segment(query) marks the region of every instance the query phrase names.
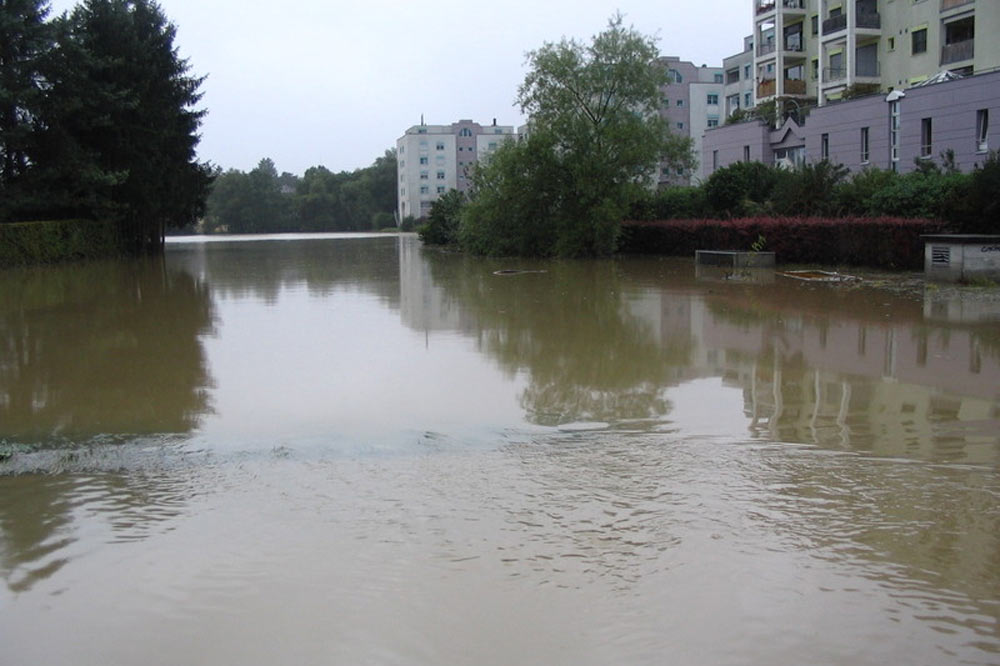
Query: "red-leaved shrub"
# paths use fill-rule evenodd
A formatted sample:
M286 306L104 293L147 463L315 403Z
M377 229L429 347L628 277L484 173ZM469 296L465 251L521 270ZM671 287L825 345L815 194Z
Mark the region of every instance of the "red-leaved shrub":
M758 250L774 252L778 263L849 265L899 269L918 269L923 266L924 244L921 234L943 233L947 229L944 222L924 219L847 217L840 218L756 217L726 220L704 219L674 220L640 222L628 221L623 223L621 251L627 253L649 253L693 257L696 250L723 250L752 251L755 242ZM763 244L756 242L762 236Z

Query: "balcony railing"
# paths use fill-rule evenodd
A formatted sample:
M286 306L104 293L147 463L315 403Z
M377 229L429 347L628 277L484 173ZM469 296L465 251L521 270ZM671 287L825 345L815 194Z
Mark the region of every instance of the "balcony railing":
M775 4L774 0L767 0L763 1L758 1L756 8L756 13L761 14L766 13L771 11L775 8Z
M878 61L872 62L868 62L858 61L855 66L855 75L859 77L876 78L880 76L880 69Z
M941 11L943 12L954 8L973 3L975 0L941 0Z
M838 68L824 68L823 73L823 80L826 82L832 82L846 79L847 75L847 69L842 67Z
M798 79L784 79L783 84L785 94L800 95L806 95L806 81Z
M974 58L974 39L964 41L942 46L941 59L941 64L943 65L970 59Z
M776 44L772 42L760 45L757 50L758 57L767 55L774 52L776 49Z
M869 13L859 13L856 18L856 24L858 28L877 29L881 28L880 14L876 12L871 12Z
M776 92L776 80L772 79L764 80L757 85L757 97L761 98L773 96Z
M843 14L823 20L822 31L824 35L826 35L845 29L847 26L847 16Z
M801 38L801 34L794 34L796 35L789 36L784 39L784 51L803 52L803 43Z
M756 9L756 14L763 14L774 10L776 5L784 9L805 10L805 0L778 0L777 4L774 0L759 0Z

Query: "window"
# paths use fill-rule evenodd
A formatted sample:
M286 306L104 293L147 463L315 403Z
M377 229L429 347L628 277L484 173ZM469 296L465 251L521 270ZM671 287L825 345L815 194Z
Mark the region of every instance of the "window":
M441 194L445 192L445 186L437 186L436 191L439 194Z
M428 145L428 144L427 140L423 139L425 140L420 140L419 145L422 150L426 150Z
M752 105L752 94L748 92L744 94L744 108L749 109Z
M436 179L441 180L445 179L445 173L443 170L439 170L436 174Z
M495 142L490 142L488 145L488 150L492 151L496 149L497 147L497 143Z
M400 154L404 154L405 152L405 146L400 146L399 151Z
M422 127L418 129L418 134L426 134L427 132L427 131L426 127Z
M819 60L814 58L811 62L811 78L814 80L818 79L819 71Z
M470 129L468 128L462 128L459 133L459 136L467 137L471 137L472 133Z
M440 141L436 143L436 150L440 151L444 150L445 147L444 143Z
M823 160L829 160L829 134L824 132L821 136L821 148L820 146L821 158Z
M719 101L718 94L712 93L707 94L707 105L718 105Z
M887 47L889 51L894 51L895 49L895 37L889 37Z
M713 171L718 169L718 150L712 150L712 167Z
M707 127L717 127L719 124L719 119L717 118L711 118L711 117L707 119Z
M421 185L423 186L420 186L420 194L428 194L429 192L429 187L425 185Z
M720 83L720 84L724 82L723 76L724 75L720 73L716 73L715 75L714 73L714 82L716 83Z
M670 69L668 72L669 77L671 82L676 83L682 83L683 79L682 75L675 69Z
M428 157L422 155L419 159L419 163L422 165L427 165L428 163Z
M900 112L899 105L899 100L890 102L890 165L892 171L898 171L899 151Z
M680 99L676 100L676 106L679 107L683 107L684 105L684 101L683 99Z
M750 146L746 144L743 148L743 161L748 162L750 161Z
M927 28L925 27L911 32L912 48L912 54L914 55L926 52L927 48Z
M748 64L744 66L744 72L743 76L744 80L749 79L750 79L751 66L752 65Z
M861 163L865 164L870 161L869 140L869 127L862 127L860 130L860 136L861 142L860 153Z
M932 153L932 119L928 117L921 120L921 142L920 157L930 157Z
M405 166L405 160L401 160L399 163L399 167L402 168L406 167Z
M976 146L977 152L988 152L988 144L989 118L988 109L981 109L976 111Z
M429 175L428 171L424 170L423 169L420 173L420 180L428 180L429 176Z
M818 31L819 19L818 15L813 15L811 18L811 33L813 36L818 35Z
M684 129L684 123L682 122L677 122L676 125L677 129Z

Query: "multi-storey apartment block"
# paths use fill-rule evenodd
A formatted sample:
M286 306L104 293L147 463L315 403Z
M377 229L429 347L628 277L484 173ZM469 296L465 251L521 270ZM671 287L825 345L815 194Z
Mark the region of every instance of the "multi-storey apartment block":
M693 152L696 162L700 160L702 135L707 128L716 127L724 122L724 75L721 67L697 66L690 62L681 60L677 57L668 56L660 59L660 64L667 68L670 81L662 90L661 116L668 121L672 132L693 139ZM671 171L670 165L660 164L658 181L660 185L672 184L690 184L692 173ZM692 174L700 174L700 164L696 164Z
M1000 66L1000 7L998 0L752 0L754 31L755 104L774 99L815 99L819 105L838 100L848 91L887 91L908 87L946 70L965 75Z
M489 127L464 119L449 125L427 125L422 123L411 127L396 141L398 172L398 214L400 220L408 216L419 218L426 217L432 204L439 196L452 189L464 191L469 187L472 166L495 150L501 142L516 137L514 126L497 125L495 119Z
M724 114L727 118L740 109L745 110L754 107L754 49L753 34L744 38L744 49L741 53L725 58L723 62L724 77L724 93L725 105Z

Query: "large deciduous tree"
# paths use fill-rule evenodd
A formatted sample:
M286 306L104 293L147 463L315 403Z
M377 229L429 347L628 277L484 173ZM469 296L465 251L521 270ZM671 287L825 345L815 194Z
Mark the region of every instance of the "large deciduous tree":
M463 234L472 250L491 253L510 252L572 256L609 254L616 249L620 222L629 205L651 182L652 173L661 159L676 168L691 165L691 140L670 134L668 125L660 116L661 88L668 84L667 71L656 62L658 52L654 40L625 25L618 14L588 45L565 38L528 54L528 72L516 99L530 119L530 131L522 147L508 147L478 171ZM512 233L530 234L530 239L505 238L504 226ZM549 231L532 228L539 225L550 225Z

